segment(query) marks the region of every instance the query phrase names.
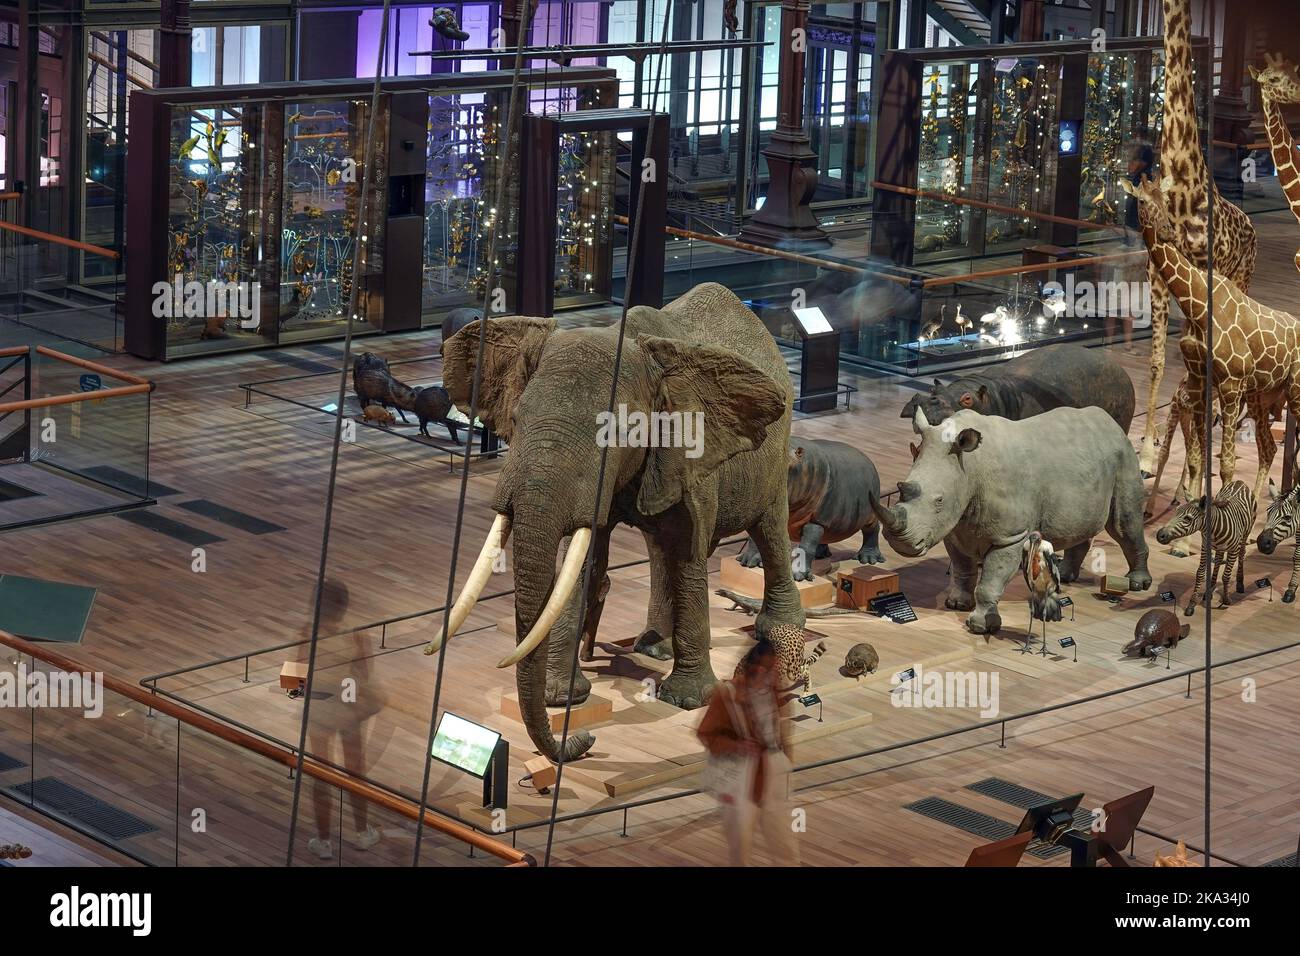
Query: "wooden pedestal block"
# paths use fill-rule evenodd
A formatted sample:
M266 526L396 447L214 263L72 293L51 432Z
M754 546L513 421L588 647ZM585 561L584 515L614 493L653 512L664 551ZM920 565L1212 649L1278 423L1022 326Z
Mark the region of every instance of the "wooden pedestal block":
M1098 589L1104 595L1112 597L1120 597L1128 595L1130 591L1130 582L1126 576L1112 575L1106 575L1098 577Z
M591 726L611 719L613 714L613 701L592 693L585 702L572 707L569 725L570 731ZM501 705L501 716L523 723L517 693L502 694ZM547 708L552 733L558 734L563 730L565 713L563 708Z
M898 573L878 569L870 565L861 565L851 570L838 572L835 602L838 607L865 610L869 609L869 600L879 595L901 591Z
M764 591L764 575L762 567L746 568L734 556L722 559L721 564L720 586L746 596L761 599ZM818 578L813 581L795 581L799 593L801 606L805 608L825 606L832 603L835 598L835 584L823 578Z
M555 784L557 779L556 768L547 757L540 755L524 761L524 767L530 778L530 785L539 792L546 790Z
M282 689L289 690L304 689L308 671L308 664L304 662L285 662L280 673L279 682Z

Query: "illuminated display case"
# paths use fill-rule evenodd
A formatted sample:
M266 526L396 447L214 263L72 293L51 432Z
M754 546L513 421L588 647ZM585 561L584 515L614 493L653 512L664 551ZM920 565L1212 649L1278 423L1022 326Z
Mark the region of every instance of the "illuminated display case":
M356 331L399 331L437 323L448 309L482 301L491 233L499 226L498 271L508 310L515 306L519 177L508 179L504 210L493 209L498 181L496 148L510 100L508 71L385 80L375 121L376 151L362 248L355 248L369 110L368 81L344 80L256 86L136 92L132 99L128 229L134 238L127 266L126 350L144 358L165 359L343 336L354 266L360 256ZM524 86L571 92L557 102L574 111L612 100L612 70L576 67L523 73ZM602 181L593 152L592 183L612 182L612 167ZM573 215L591 213L584 201L573 204ZM610 200L598 227L608 233Z
M871 252L885 260L906 266L1010 255L1039 244L1068 246L1111 238L1111 231L1094 227L1124 224L1122 182L1136 148L1148 144L1157 154L1164 80L1160 39L1112 39L1100 53L1087 41L1008 45L989 50L940 48L889 52L884 58L881 123L899 133L878 149ZM1198 96L1203 114L1206 72L1200 70ZM1208 63L1208 49L1203 41L1197 48L1198 58Z

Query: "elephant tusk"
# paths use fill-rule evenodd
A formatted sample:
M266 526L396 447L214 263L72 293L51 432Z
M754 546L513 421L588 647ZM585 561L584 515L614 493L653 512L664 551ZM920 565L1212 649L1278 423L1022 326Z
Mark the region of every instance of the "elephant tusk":
M492 573L494 563L504 547L511 530L510 519L503 515L498 514L495 519L473 568L449 615L446 627L425 649L424 653L428 655L436 653L445 641L455 634L466 619L481 595Z
M498 663L498 668L506 668L517 663L533 651L546 638L578 583L586 557L591 537L591 529L581 528L574 532L563 563L549 599L527 635L517 646L514 651Z

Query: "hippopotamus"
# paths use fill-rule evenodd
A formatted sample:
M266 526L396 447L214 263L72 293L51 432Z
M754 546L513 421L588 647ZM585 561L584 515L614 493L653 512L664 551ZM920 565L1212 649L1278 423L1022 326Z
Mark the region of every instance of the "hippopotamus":
M1130 590L1146 590L1151 584L1143 522L1144 490L1133 445L1111 416L1099 408L1056 408L1020 422L963 409L933 426L918 406L912 428L922 439L907 479L899 483L899 503L886 509L873 493L870 499L887 540L900 555L918 558L942 540L951 562L951 584L945 607L971 611L966 624L973 633L996 633L1002 624L996 607L1010 578L1020 567L1023 541L1035 530L1064 554L1059 571L1062 583L1076 581L1093 537L1104 528L1119 545L1127 561Z
M961 408L1014 420L1022 420L1059 407L1101 407L1126 434L1134 416L1135 396L1132 381L1127 372L1104 351L1071 344L1058 344L1039 348L995 366L965 374L947 386L936 379L928 394L912 397L900 412L903 418L912 418L917 408L922 409L931 425L937 425Z
M1187 637L1190 631L1190 625L1180 625L1177 616L1168 610L1154 609L1146 612L1139 619L1135 627L1134 638L1122 649L1125 655L1131 657L1157 657L1163 648L1176 646L1178 642Z
M829 556L828 544L842 541L862 531L862 543L855 557L861 563L876 564L885 562L879 547L879 526L870 504L869 494L879 495L879 477L875 466L865 454L844 443L827 440L797 438L792 440L788 468L789 538L801 548L803 560L796 562L794 577L798 580L813 580L812 559ZM761 557L751 539L737 560L745 567L761 567Z

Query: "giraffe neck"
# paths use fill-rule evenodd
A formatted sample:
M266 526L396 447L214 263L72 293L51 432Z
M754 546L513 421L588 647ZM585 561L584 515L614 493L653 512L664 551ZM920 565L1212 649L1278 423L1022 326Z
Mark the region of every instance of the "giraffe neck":
M1272 158L1277 171L1278 178L1294 215L1300 220L1300 173L1297 169L1294 141L1280 105L1268 97L1263 97L1267 133L1270 144Z
M1193 82L1193 61L1190 37L1190 0L1163 0L1165 24L1164 46L1165 62L1165 90L1161 147L1161 162L1167 174L1173 177L1173 189L1193 198L1193 202L1182 208L1189 208L1194 216L1204 203L1206 177L1197 123ZM1182 204L1171 204L1172 209Z
M1208 310L1208 290L1204 272L1171 242L1159 239L1154 228L1149 225L1142 225L1142 231L1144 240L1151 258L1169 291L1178 301L1190 326L1203 330Z

